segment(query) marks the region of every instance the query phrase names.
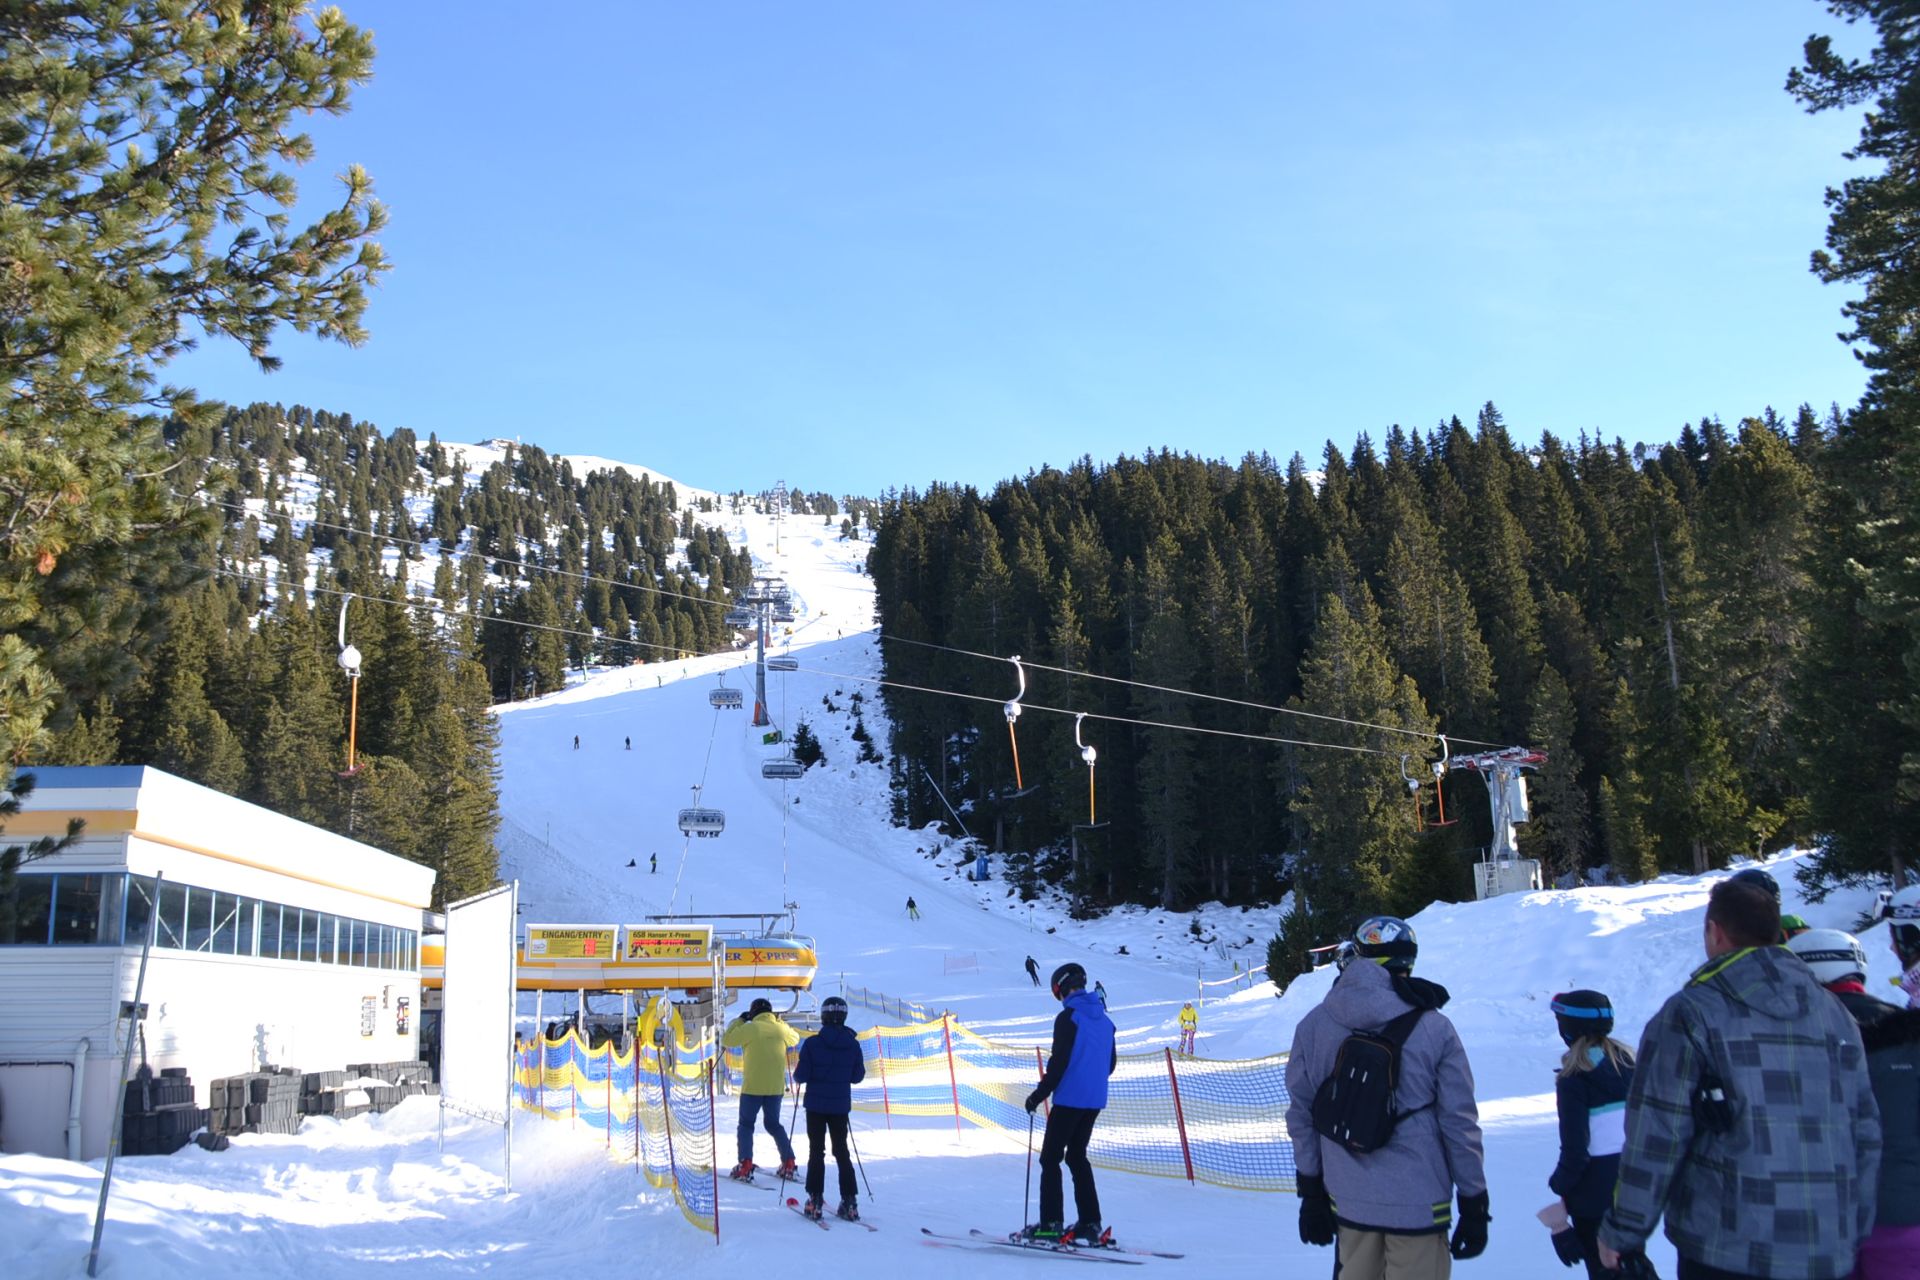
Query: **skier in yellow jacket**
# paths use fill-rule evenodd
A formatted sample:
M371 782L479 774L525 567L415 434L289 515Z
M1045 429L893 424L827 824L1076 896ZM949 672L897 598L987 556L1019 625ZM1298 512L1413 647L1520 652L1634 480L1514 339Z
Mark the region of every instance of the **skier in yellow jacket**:
M1180 1052L1186 1056L1194 1055L1198 1021L1198 1014L1192 1002L1188 1000L1179 1012L1179 1023L1181 1030L1181 1043Z
M770 1001L756 997L746 1013L729 1026L721 1042L725 1048L742 1048L743 1078L737 1135L739 1164L728 1175L736 1180L751 1181L755 1168L752 1158L755 1118L764 1117L764 1126L775 1142L781 1161L777 1176L785 1180L796 1176L796 1160L791 1141L778 1116L787 1081L786 1050L799 1042L798 1034L773 1013Z

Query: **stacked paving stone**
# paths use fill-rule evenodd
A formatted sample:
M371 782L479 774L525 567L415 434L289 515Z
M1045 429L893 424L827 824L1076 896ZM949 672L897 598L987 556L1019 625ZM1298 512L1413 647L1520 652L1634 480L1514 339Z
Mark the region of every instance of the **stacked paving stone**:
M211 1129L217 1134L254 1133L293 1134L298 1132L302 1116L302 1076L296 1069L286 1068L273 1071L247 1073L214 1081L211 1087Z
M195 1091L185 1068L165 1068L157 1075L144 1063L127 1083L120 1151L126 1155L168 1155L185 1146L208 1122L208 1111L195 1106Z
M439 1094L439 1086L431 1080L431 1070L422 1061L351 1064L343 1071L308 1073L305 1078L301 1107L305 1115L325 1115L346 1119L371 1111L383 1114L410 1096Z

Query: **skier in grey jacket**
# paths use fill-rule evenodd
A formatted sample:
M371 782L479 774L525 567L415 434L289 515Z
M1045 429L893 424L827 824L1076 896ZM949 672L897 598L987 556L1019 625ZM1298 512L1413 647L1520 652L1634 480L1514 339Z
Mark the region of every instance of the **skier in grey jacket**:
M1300 1228L1303 1243L1326 1245L1337 1239L1341 1280L1445 1280L1452 1260L1476 1257L1485 1248L1490 1217L1472 1073L1457 1032L1440 1010L1449 997L1444 987L1410 976L1418 946L1410 925L1389 916L1363 922L1342 958L1342 971L1326 998L1297 1026L1286 1070L1289 1104L1286 1120L1293 1143L1301 1199ZM1376 1031L1415 1008L1427 1010L1413 1025L1402 1048L1394 1109L1403 1116L1386 1145L1361 1155L1321 1136L1313 1124L1312 1105L1320 1086L1332 1073L1343 1042L1353 1031ZM1460 1205L1460 1226L1448 1246L1455 1191Z
M1844 1007L1819 986L1806 964L1772 942L1779 932L1778 904L1755 886L1728 880L1714 886L1703 929L1708 960L1645 1027L1627 1107L1626 1136L1614 1202L1599 1228L1600 1260L1609 1267L1641 1249L1661 1217L1680 1258L1679 1275L1776 1280L1838 1280L1853 1273L1856 1249L1872 1227L1882 1134L1859 1031Z

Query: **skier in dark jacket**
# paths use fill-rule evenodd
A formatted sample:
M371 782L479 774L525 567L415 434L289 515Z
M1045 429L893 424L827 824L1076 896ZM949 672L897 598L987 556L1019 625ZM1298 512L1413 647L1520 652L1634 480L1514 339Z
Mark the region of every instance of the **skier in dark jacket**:
M1033 985L1038 988L1040 979L1037 963L1030 954L1025 960L1025 968L1029 975Z
M1029 1095L1024 1106L1031 1115L1051 1096L1055 1101L1047 1117L1040 1158L1041 1178L1039 1221L1023 1229L1028 1239L1053 1242L1069 1240L1088 1245L1111 1244L1111 1234L1103 1229L1093 1171L1086 1153L1098 1115L1108 1102L1108 1079L1117 1065L1114 1027L1102 1003L1086 990L1087 976L1083 967L1070 961L1052 974L1051 992L1064 1006L1054 1025L1052 1050L1039 1086ZM1078 1220L1070 1232L1065 1227L1061 1164L1072 1173Z
M1566 1051L1556 1083L1560 1144L1559 1160L1549 1179L1549 1188L1561 1197L1572 1223L1578 1258L1585 1262L1590 1280L1602 1280L1613 1275L1600 1263L1596 1237L1601 1219L1612 1202L1625 1130L1625 1100L1633 1079L1634 1061L1631 1049L1611 1036L1614 1020L1610 999L1597 991L1579 990L1554 996L1551 1004ZM1565 1237L1556 1237L1556 1248L1565 1248ZM1571 1251L1560 1256L1571 1265Z
M837 1216L858 1221L857 1184L848 1149L848 1130L852 1085L864 1080L864 1057L855 1033L845 1025L849 1006L843 998L834 995L821 1003L821 1030L802 1043L794 1073L795 1082L807 1085L805 1100L809 1154L805 1183L808 1197L803 1213L814 1219L822 1217L824 1184L823 1139L830 1134L838 1175L840 1198Z
M1880 1115L1883 1138L1873 1229L1857 1249L1854 1280L1913 1280L1920 1275L1920 1010L1904 1009L1867 994L1867 957L1858 940L1840 930L1816 929L1791 938L1787 947L1804 960L1816 979L1835 995L1858 1024L1866 1052L1869 1078Z

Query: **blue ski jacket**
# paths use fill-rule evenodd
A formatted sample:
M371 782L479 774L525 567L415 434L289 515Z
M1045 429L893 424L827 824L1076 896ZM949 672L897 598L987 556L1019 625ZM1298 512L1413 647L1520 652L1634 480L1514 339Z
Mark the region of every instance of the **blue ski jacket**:
M1549 1188L1564 1199L1569 1214L1576 1218L1599 1218L1611 1207L1625 1135L1625 1102L1634 1074L1631 1064L1623 1068L1603 1054L1590 1069L1560 1076L1556 1083L1561 1155L1549 1179Z
M865 1079L864 1056L855 1033L843 1025L828 1025L801 1044L793 1080L806 1085L805 1106L809 1112L839 1115L849 1114L851 1107L851 1086Z
M1069 994L1063 1001L1064 1008L1055 1020L1052 1050L1038 1092L1042 1100L1051 1095L1054 1105L1099 1110L1108 1104L1108 1078L1116 1067L1115 1029L1102 1001L1083 989Z

